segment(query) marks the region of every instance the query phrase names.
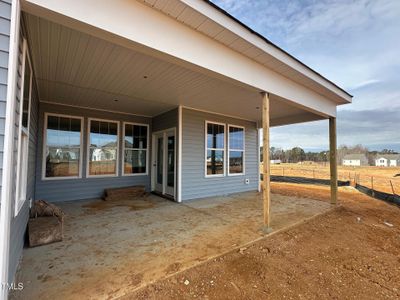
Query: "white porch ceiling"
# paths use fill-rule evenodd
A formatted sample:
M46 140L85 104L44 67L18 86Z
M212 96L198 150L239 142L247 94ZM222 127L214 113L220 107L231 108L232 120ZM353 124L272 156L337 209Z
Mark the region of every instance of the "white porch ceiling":
M261 110L256 108L261 106L261 98L258 90L248 86L238 85L197 72L186 68L112 43L29 14L24 14L28 35L34 70L38 86L40 101L108 110L147 116L154 116L180 105L256 121L261 120ZM321 117L289 104L284 100L272 95L271 100L271 124L277 125L321 119Z

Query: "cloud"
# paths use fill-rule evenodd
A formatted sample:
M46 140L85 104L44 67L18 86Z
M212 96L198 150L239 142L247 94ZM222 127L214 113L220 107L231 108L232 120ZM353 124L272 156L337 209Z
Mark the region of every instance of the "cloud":
M353 104L338 108L338 140L344 143L398 144L400 140L399 134L393 128L399 127L400 123L396 114L400 115L400 5L400 0L301 0L250 0L246 1L222 0L213 0L216 4L221 6L243 22L317 71L347 90L354 95ZM288 147L301 144L305 147L326 147L327 143L327 125L322 126L317 123L287 126L273 131L276 145Z
M373 84L382 82L382 80L376 79L371 79L364 81L356 84L356 85L350 88L353 90L355 90L366 87Z

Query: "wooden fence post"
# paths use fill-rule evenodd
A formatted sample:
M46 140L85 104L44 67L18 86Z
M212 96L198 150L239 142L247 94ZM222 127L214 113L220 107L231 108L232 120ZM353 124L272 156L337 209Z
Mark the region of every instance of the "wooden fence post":
M392 190L393 195L396 195L393 185L391 179L390 182Z
M375 196L374 189L374 183L373 176L371 176L371 182L372 196Z

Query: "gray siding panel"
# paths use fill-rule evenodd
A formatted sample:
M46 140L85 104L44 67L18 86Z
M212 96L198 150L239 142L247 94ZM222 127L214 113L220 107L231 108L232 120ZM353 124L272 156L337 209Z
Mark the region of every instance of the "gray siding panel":
M135 185L145 185L147 190L150 191L150 175L130 176L122 176L122 121L141 123L150 125L150 137L151 135L151 125L152 119L150 118L87 109L76 108L72 107L45 103L40 103L39 126L39 130L36 175L36 199L41 199L53 202L71 200L97 198L102 196L105 188L130 186ZM44 115L45 112L84 117L83 150L83 164L82 172L83 178L75 179L42 180L43 145ZM117 177L94 178L86 178L87 132L88 118L97 118L120 121L120 136L119 159L119 173ZM151 148L147 153L151 154ZM152 142L149 141L149 147Z
M11 221L10 257L9 280L12 281L14 277L21 257L24 244L24 239L29 217L29 199L33 199L34 195L35 183L36 151L37 141L37 127L38 105L38 97L35 85L33 88L31 101L29 125L29 143L28 166L27 199L17 215ZM22 71L22 36L20 37L19 54L19 61L17 77L17 91L15 113L15 133L14 156L14 169L16 174L17 167L18 149L20 110L21 85ZM16 182L14 182L13 199L17 198L15 188Z
M183 109L182 122L182 200L221 195L258 189L258 164L257 133L256 124L252 122L226 117L220 115L205 113L187 109ZM209 178L205 178L205 120L246 127L245 128L245 175L235 176L229 176ZM245 179L249 179L250 183L245 185Z
M152 122L153 132L155 132L175 127L177 128L178 126L178 108L176 108L153 118Z

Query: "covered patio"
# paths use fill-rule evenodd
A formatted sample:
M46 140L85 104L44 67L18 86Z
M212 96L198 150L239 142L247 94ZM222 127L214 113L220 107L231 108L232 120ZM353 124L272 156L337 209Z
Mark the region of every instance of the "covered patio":
M99 299L118 298L154 281L176 273L234 249L238 250L247 244L264 236L261 226L263 218L261 194L255 192L248 192L228 196L198 199L180 204L152 195L132 201L106 202L102 200L92 200L64 202L58 204L66 212L64 241L35 248L25 249L17 280L24 283L24 290L14 293L13 299L75 299L92 298ZM328 211L331 207L327 202L272 194L272 227L278 231L316 215Z
M351 102L351 95L207 1L124 1L71 0L67 1L24 0L13 10L8 80L6 133L1 204L4 246L1 251L2 278L9 283L13 280L19 261L23 257L19 275L25 289L14 296L35 298L117 296L157 279L259 238L272 229L277 230L328 209L329 204L274 195L271 203L269 179L269 129L273 126L330 119L330 143L332 204L336 204L337 181L336 170L336 107ZM64 242L22 251L31 204L41 199L56 203L67 212ZM153 195L136 201L110 204L88 200L103 197L104 189L138 186L174 201L168 201ZM263 128L264 182L260 182L260 128Z

